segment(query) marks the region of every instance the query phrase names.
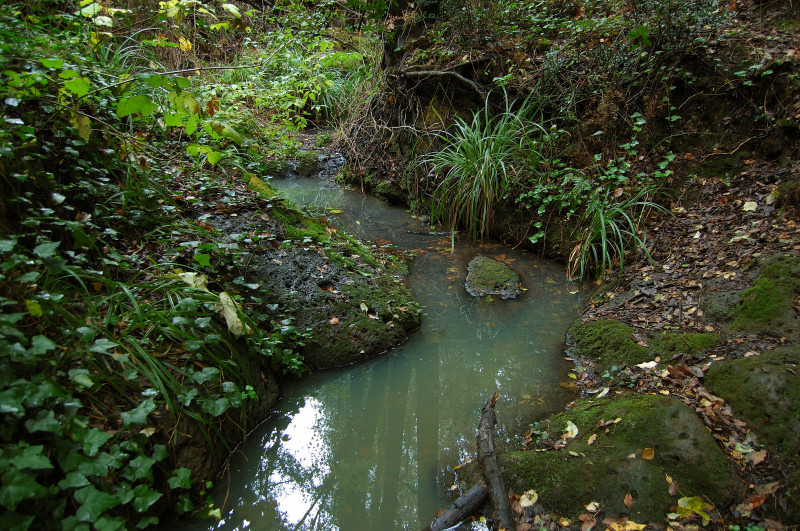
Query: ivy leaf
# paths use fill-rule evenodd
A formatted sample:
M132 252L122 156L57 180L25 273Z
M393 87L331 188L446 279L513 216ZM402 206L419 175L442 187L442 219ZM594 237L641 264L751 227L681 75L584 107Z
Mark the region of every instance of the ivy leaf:
M155 502L162 497L162 494L143 484L139 484L134 489L133 507L138 512L144 512Z
M40 59L40 63L47 68L58 69L62 67L65 61L59 58L55 59Z
M96 340L90 348L89 346L89 351L97 353L104 354L108 353L108 350L119 345L105 338L101 338Z
M88 522L96 522L104 512L118 505L121 501L117 496L100 491L93 486L89 485L80 489L74 493L74 498L81 505L76 512L76 516L79 521Z
M120 517L102 517L94 523L94 528L98 531L116 531L125 528L126 520Z
M201 266L211 267L210 259L211 255L207 253L194 253L193 257L196 262Z
M45 354L51 350L55 349L57 346L53 341L46 337L42 335L37 335L32 338L31 346L28 351L31 354L35 356L40 356Z
M184 467L182 467L175 470L173 476L168 479L169 487L172 489L176 489L180 488L189 489L191 486L191 478L190 480L191 470Z
M64 83L64 89L76 96L80 98L88 94L90 86L90 80L85 77L76 77Z
M215 416L220 416L231 407L230 401L227 397L223 397L215 400L213 409L212 414Z
M21 515L11 511L6 511L0 518L0 529L6 529L11 531L31 529L31 525L36 516L28 515Z
M33 250L34 254L38 256L43 259L53 257L57 249L61 242L48 242L37 245Z
M89 371L86 369L71 369L68 374L70 379L74 382L86 388L90 388L95 384L89 376Z
M99 450L113 435L107 432L102 431L95 428L86 431L83 437L84 453L90 457L96 456Z
M138 113L145 117L149 116L157 106L157 105L144 95L139 95L127 98L120 101L117 106L117 114L120 118L128 116L132 114Z
M210 164L213 166L222 159L223 154L220 152L213 150L209 150L207 154L207 158Z
M8 510L14 511L19 503L26 499L37 498L47 494L47 489L38 483L33 476L27 472L19 470L15 468L10 468L2 475L2 483L3 487L0 491L0 505L5 506Z
M146 424L147 420L147 415L156 409L156 405L153 399L146 399L133 410L121 413L121 417L126 427L132 424Z
M37 470L44 470L54 468L48 457L42 453L43 449L43 445L37 445L35 446L29 446L24 448L21 454L14 457L8 461L16 467L16 468L22 470L26 469Z
M125 471L126 478L131 480L133 482L139 479L147 479L151 484L153 479L152 468L156 461L155 459L144 455L140 455L131 461Z
M16 244L16 240L0 240L0 252L11 252L14 248Z
M39 410L35 419L29 419L25 422L25 426L29 433L34 433L40 431L60 434L62 429L59 421L55 417L53 410Z
M219 369L212 367L206 367L202 369L202 371L192 373L192 379L199 384L203 384L219 375L220 371Z
M83 487L90 484L89 480L87 479L85 475L77 471L71 471L67 473L65 478L58 483L58 487L64 490L72 488L76 488Z

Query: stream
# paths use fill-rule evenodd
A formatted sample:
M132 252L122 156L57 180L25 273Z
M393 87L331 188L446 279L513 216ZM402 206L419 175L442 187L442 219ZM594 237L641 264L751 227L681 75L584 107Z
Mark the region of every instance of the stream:
M340 187L324 174L315 178L290 178L271 182L287 199L327 216L330 223L365 241L394 245L416 253L407 282L425 311L421 327L404 344L383 355L358 365L318 373L284 385L277 409L232 456L229 473L212 493L215 503L222 508L222 521L192 529L326 529L359 530L422 529L430 523L438 510L449 505L455 465L473 459L480 409L494 390L499 390L497 440L500 450L513 448L530 423L562 408L576 395L559 383L567 381L572 364L563 357L564 332L580 312L581 296L576 285L565 281L563 266L497 243L471 246L457 240L452 250L450 236L438 234L403 209ZM526 291L517 299L473 298L464 289L467 262L480 253L506 262L521 276Z

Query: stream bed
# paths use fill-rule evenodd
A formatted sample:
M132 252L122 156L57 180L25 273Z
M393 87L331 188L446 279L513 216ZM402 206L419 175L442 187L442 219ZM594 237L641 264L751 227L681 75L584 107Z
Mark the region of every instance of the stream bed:
M406 343L385 354L361 364L312 374L304 379L285 383L277 409L232 456L229 473L212 494L216 504L222 508L222 521L192 529L360 529L422 529L431 522L436 512L449 504L454 465L474 458L476 430L483 404L495 390L499 390L497 440L500 449L515 444L531 422L563 408L575 395L563 385L573 364L563 358L564 334L581 309L579 286L565 281L564 266L539 259L531 254L498 244L466 245L456 240L453 248L449 234L438 234L401 208L340 187L324 175L318 178L291 178L271 182L287 199L325 214L332 224L363 240L393 245L416 253L407 282L424 310L422 325ZM464 290L467 262L478 254L502 260L519 274L526 290L518 299L474 298Z

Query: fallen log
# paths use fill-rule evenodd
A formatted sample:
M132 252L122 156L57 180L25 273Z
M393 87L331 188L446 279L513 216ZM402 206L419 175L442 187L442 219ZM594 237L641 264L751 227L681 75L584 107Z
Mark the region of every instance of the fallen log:
M477 483L468 491L453 502L449 508L435 519L425 531L442 531L455 526L479 510L489 498L489 493L486 487L481 483Z
M478 452L478 460L486 482L493 507L494 529L503 528L510 531L515 530L514 516L495 451L494 438L494 428L497 422L495 407L498 397L498 392L496 391L484 406L478 428L477 442Z

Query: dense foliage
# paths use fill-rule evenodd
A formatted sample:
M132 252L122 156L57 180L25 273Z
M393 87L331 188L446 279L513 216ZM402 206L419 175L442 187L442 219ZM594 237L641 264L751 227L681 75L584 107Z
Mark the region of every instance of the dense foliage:
M173 469L171 454L179 423L189 418L210 447L226 443L220 431L223 421L246 433L248 404L259 399L244 372L244 356L260 355L265 370L300 373L305 370L299 351L306 333L293 327L292 322L244 310L258 300L257 287L243 277L239 246L216 239L214 230L190 213L212 195L232 197L231 182L254 182L269 202L270 192L253 177L298 148L292 134L312 120L340 119L346 112L343 84L355 87L368 76L360 51L344 51L319 35L331 13L310 16L297 4L278 5L272 14L249 12L232 3L175 1L109 5L92 2L36 2L5 7L0 14L0 175L0 306L0 408L3 425L0 452L2 482L0 527L7 529L49 528L106 530L149 526L170 505L180 514L205 507L198 493L205 485L186 468Z

